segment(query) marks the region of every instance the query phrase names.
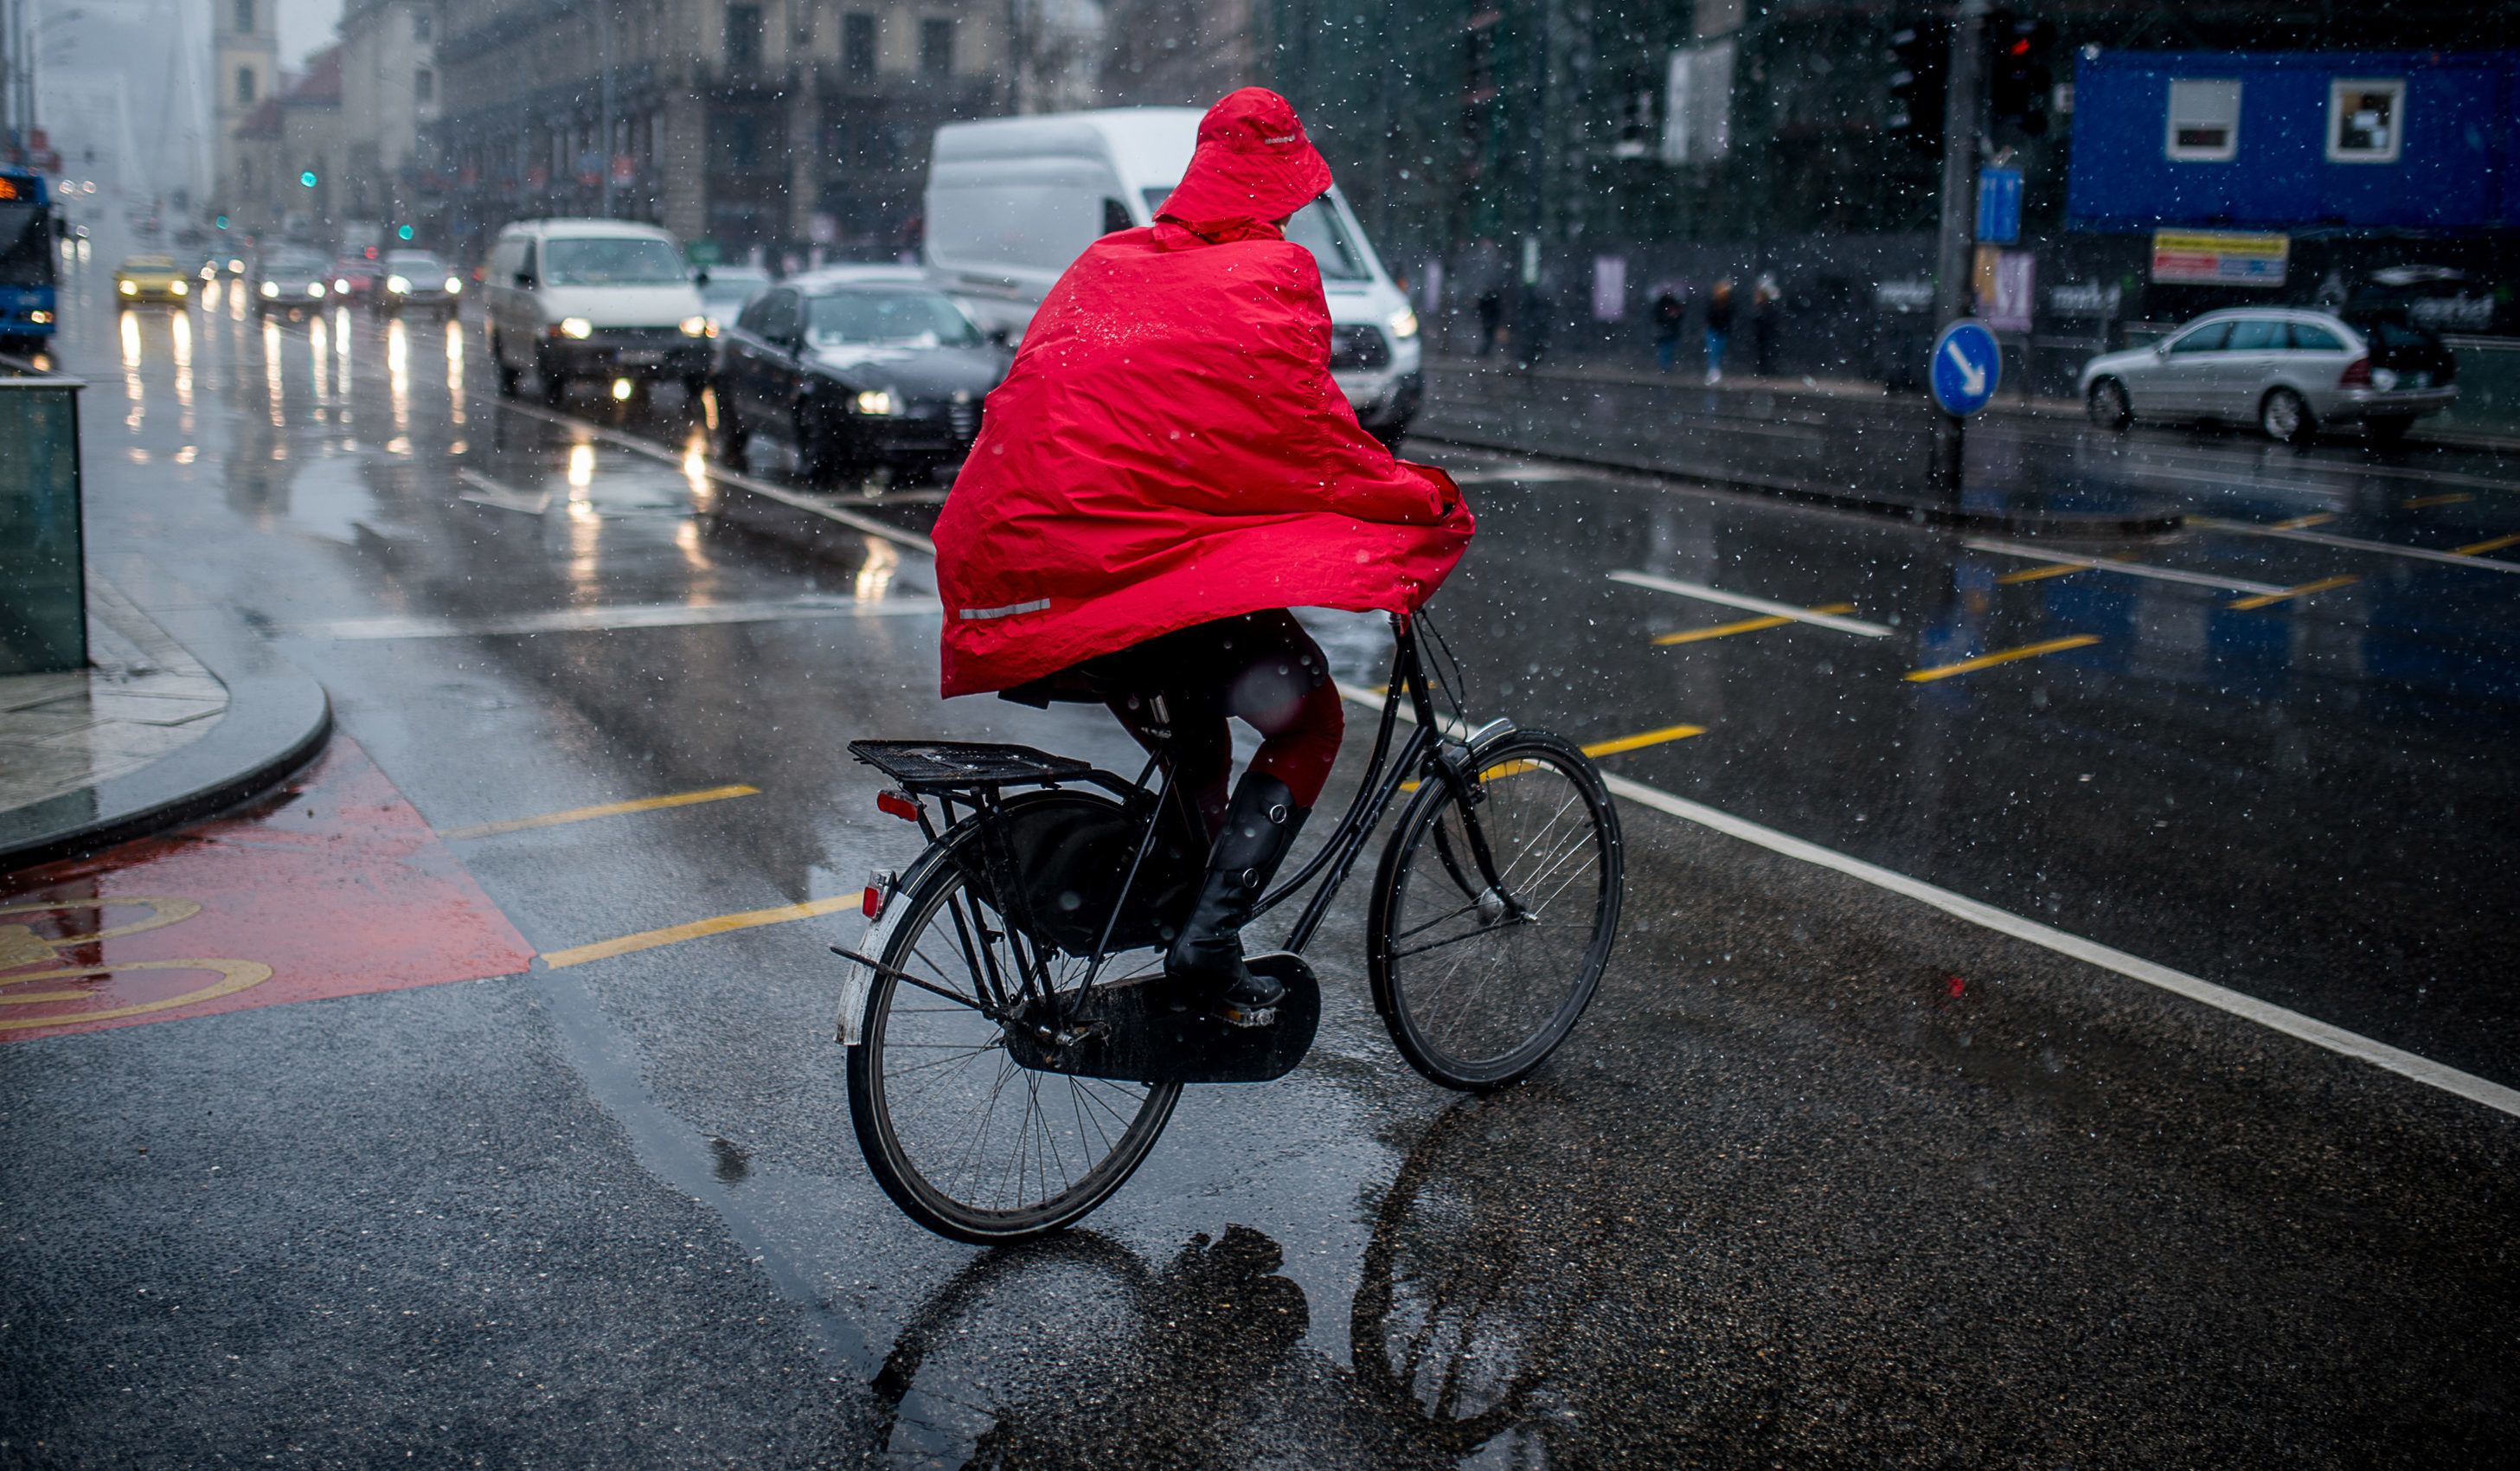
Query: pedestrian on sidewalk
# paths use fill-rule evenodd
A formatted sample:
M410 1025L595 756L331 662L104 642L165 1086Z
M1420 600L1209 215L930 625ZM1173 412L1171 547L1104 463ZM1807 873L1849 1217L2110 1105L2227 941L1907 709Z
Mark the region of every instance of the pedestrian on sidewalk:
M1773 274L1762 273L1755 282L1751 304L1751 326L1756 373L1763 378L1773 377L1776 371L1774 358L1776 319L1780 305L1780 291Z
M1661 287L1652 304L1650 314L1659 372L1668 375L1674 370L1678 346L1686 317L1686 306L1675 289L1668 283Z
M1519 295L1513 332L1516 359L1523 368L1532 368L1540 364L1546 352L1550 334L1552 307L1551 300L1537 285L1525 285Z
M1503 292L1497 284L1490 284L1477 298L1475 307L1481 335L1477 357L1484 358L1490 356L1495 348L1503 321L1504 305Z
M1705 383L1710 386L1721 383L1724 357L1734 320L1734 284L1729 277L1714 283L1706 309L1705 342L1706 362Z

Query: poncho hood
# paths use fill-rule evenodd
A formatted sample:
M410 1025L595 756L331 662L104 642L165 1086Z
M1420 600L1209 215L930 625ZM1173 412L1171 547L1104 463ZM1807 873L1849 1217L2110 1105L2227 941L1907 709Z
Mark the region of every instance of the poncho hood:
M1279 93L1251 86L1230 94L1213 105L1200 122L1194 154L1180 182L1155 215L1212 237L1250 222L1273 222L1290 215L1326 192L1333 182L1328 163L1311 144L1292 107Z

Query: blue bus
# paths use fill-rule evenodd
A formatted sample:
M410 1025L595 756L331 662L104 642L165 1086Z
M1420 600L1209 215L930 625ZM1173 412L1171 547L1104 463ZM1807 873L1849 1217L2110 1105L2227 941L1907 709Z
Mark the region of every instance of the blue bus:
M54 335L58 321L56 285L58 268L57 227L48 186L43 174L15 165L0 164L0 353L23 354L42 349Z

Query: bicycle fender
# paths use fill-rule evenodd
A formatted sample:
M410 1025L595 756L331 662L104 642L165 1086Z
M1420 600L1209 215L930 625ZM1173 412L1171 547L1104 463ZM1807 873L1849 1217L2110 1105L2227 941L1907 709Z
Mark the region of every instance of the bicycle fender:
M932 869L951 859L959 828L925 850L895 884L892 896L879 916L870 924L855 947L858 953L872 957L880 957L901 918L913 906L906 901ZM858 1046L863 1040L864 1015L875 977L872 968L856 960L844 960L834 1041L845 1046Z

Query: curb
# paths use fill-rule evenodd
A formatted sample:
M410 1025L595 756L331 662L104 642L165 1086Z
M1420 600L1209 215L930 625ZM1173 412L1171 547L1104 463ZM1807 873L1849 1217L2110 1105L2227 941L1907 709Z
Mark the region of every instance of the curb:
M2024 515L1917 504L1824 489L1805 484L1721 471L1683 471L1657 464L1612 456L1562 453L1421 424L1411 428L1410 437L1469 448L1510 453L1525 459L1580 465L1682 483L1745 489L1783 500L1915 524L1970 530L1997 530L2020 534L2091 539L2161 535L2178 531L2187 524L2184 513L2071 513Z
M248 645L245 630L214 625L210 615L198 609L151 614L176 637L228 691L228 709L210 732L139 770L0 814L0 873L53 860L75 857L212 815L266 792L322 753L333 730L330 700L320 683Z

